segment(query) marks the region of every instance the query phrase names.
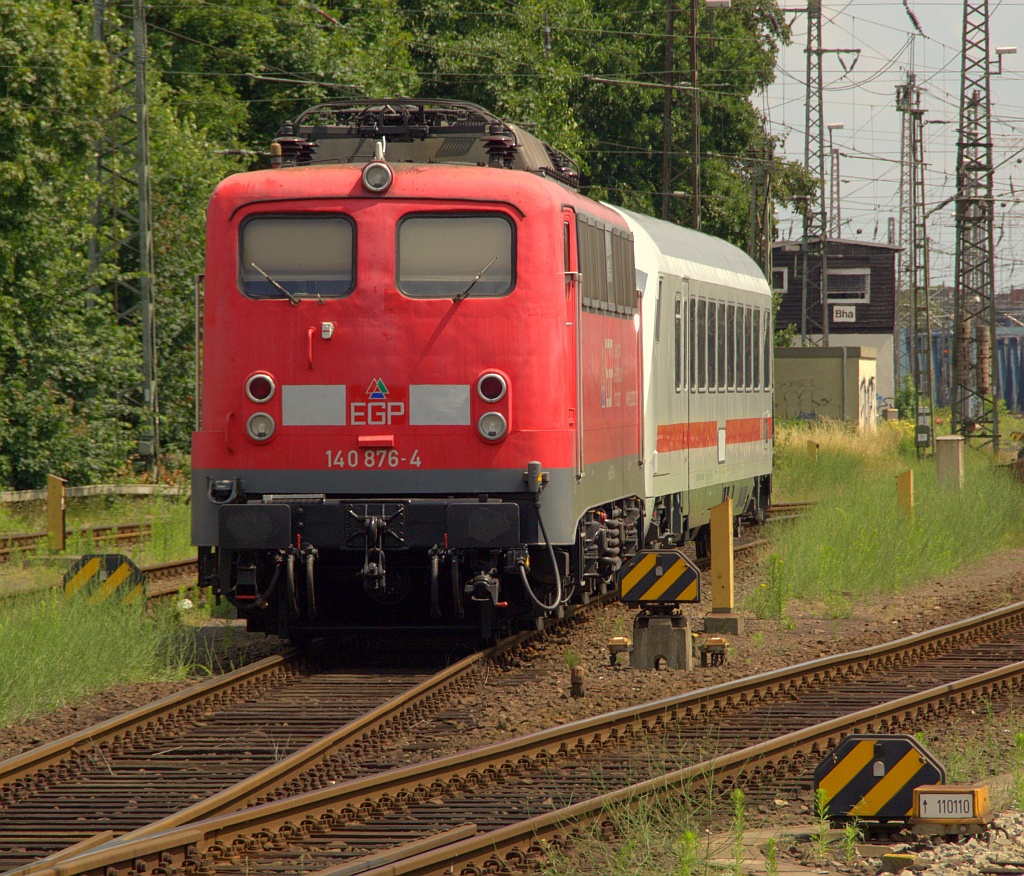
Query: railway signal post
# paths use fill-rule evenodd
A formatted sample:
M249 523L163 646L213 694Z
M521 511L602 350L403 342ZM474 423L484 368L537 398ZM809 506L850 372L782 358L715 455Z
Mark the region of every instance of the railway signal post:
M730 497L723 502L711 509L711 564L712 586L712 611L705 619L705 629L707 633L741 635L744 629L743 618L734 612L734 579L732 502Z

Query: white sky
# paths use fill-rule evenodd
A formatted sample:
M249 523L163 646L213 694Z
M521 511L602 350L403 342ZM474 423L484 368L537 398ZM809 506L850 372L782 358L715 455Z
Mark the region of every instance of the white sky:
M833 132L833 142L840 150L842 237L886 242L888 216L898 217L901 116L895 108L896 85L905 81L908 69L915 71L928 121L948 120L950 124L925 124L926 198L929 210L954 194L963 18L963 3L956 0L907 0L926 36L917 35L901 0L823 0L822 48L860 48L860 55L851 73L845 73L836 54L823 55L824 123L843 123L844 128ZM995 70L995 47L1018 46L1019 54L1004 56L1003 74L991 78L995 210L995 285L997 293L1024 283L1024 0L990 0L990 52ZM764 94L762 106L772 133L785 138L784 157L804 161L806 14L787 12L793 27L793 44L780 53L776 81ZM954 208L952 202L928 217L928 232L931 239L931 283L953 282ZM780 238L799 238L802 226L801 219L781 214ZM805 3L780 0L781 8L803 7ZM826 193L830 166L826 139ZM848 68L854 56L847 54L842 57Z

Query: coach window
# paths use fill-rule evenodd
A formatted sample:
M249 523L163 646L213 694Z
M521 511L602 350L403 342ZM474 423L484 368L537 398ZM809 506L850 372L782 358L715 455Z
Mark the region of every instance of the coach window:
M727 371L726 388L731 389L735 388L736 372L736 343L735 339L736 329L736 322L735 305L728 303L726 314L726 323L727 327L726 334L727 349L726 354Z
M399 290L409 297L423 299L454 298L493 298L509 294L515 283L515 239L513 225L507 217L497 214L410 214L398 222L396 284Z
M752 389L756 381L753 375L753 364L754 356L752 350L754 342L754 336L752 330L752 319L753 313L751 308L745 306L744 311L743 346L744 356L744 369L743 384L744 388L748 390Z
M753 387L756 391L760 389L760 359L761 337L761 310L755 310L753 314Z
M707 386L706 358L708 333L707 314L707 305L704 299L699 299L697 305L697 385L699 390L705 390Z
M726 323L726 307L724 303L717 304L718 316L718 389L725 389L726 385L726 335L724 330Z
M311 214L307 215L274 215L254 216L243 222L240 231L239 254L239 285L243 294L251 299L336 298L347 296L354 289L355 230L351 219L340 215Z
M708 382L710 390L717 391L719 384L719 369L725 370L723 358L719 354L719 342L724 343L724 314L720 311L716 302L709 302L709 323L710 329L708 355Z
M763 388L768 391L771 387L772 336L770 314L766 311L763 316L763 339L762 343L763 359L762 377L763 381Z
M738 305L736 309L736 389L749 389L751 385L751 308Z
M707 305L708 313L707 382L709 391L715 391L717 387L717 371L718 367L717 354L717 339L719 331L717 306L715 302L709 301Z
M689 387L691 393L697 391L697 360L696 355L697 343L696 339L697 335L697 318L696 313L697 305L695 299L691 298L689 310L689 343L688 350L689 354L690 372Z

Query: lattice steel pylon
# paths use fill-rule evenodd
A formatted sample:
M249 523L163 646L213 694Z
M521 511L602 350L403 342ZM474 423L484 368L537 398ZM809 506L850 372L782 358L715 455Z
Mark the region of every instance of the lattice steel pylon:
M902 388L904 376L914 374L911 359L902 342L903 332L910 338L913 310L910 291L909 270L909 258L912 221L910 213L912 200L911 189L911 168L913 161L911 150L911 129L913 117L906 109L913 105L912 96L917 90L915 73L908 72L906 82L896 87L896 106L901 118L899 201L898 225L896 239L888 241L898 246L896 257L896 302L895 319L894 372L896 389Z
M827 223L824 154L824 134L821 23L821 0L807 0L808 26L806 54L805 167L818 184L815 204L808 203L804 212L801 247L802 253L801 314L801 344L806 347L814 334L820 334L822 346L828 346L827 281Z
M993 176L990 91L989 24L988 0L965 0L957 165L955 274L954 299L954 347L951 395L951 430L966 437L990 440L994 451L999 452L998 406L998 374L992 363L995 339L994 247L993 224Z
M930 283L928 239L926 226L923 135L924 111L920 105L920 90L916 85L913 74L908 74L907 84L897 87L897 108L910 123L904 125L907 141L907 152L904 173L909 182L907 208L908 232L907 275L910 304L908 326L914 390L915 442L918 457L934 451L934 383L931 350L931 325L928 299Z
M90 264L97 278L103 266L114 265L113 278L98 284L97 291L110 297L117 320L139 327L141 335L141 379L137 389L129 394L128 402L140 409L136 463L152 470L159 455L159 414L155 333L154 264L152 238L151 194L146 87L147 45L144 0L93 0L93 37L107 48L113 79L114 108L110 116L103 120L103 132L97 146L97 177L100 190L95 214L96 236L90 247Z

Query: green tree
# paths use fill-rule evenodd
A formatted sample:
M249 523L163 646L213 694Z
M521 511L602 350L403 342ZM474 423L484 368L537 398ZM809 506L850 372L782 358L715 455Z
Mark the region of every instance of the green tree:
M122 395L135 378L125 330L112 321L110 303L100 300L92 293L86 254L96 193L92 178L98 117L104 110L103 60L69 3L47 0L31 4L0 3L0 128L6 133L0 143L0 321L0 481L16 488L40 486L48 471L86 483L107 474L122 464Z

